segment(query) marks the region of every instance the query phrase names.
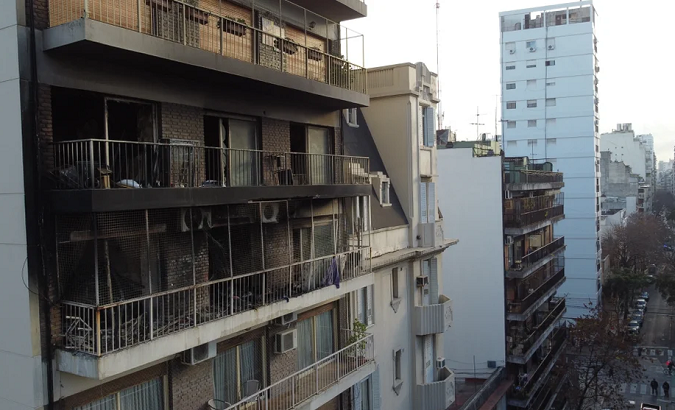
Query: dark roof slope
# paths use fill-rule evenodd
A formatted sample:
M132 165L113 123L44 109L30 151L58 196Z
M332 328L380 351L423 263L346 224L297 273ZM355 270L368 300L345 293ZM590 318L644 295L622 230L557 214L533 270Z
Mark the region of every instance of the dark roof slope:
M342 130L345 155L370 157L370 172L381 172L388 175L385 167L368 126L360 109L358 109L358 127L349 126L342 115ZM380 206L373 187L371 194L371 219L372 229L379 229L404 225L409 224L396 193L392 185L390 185L390 198L391 206L384 207Z

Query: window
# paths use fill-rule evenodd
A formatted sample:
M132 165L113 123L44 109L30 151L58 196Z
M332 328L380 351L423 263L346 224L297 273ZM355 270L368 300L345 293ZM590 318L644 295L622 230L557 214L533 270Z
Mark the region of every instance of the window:
M508 42L505 44L505 48L508 54L515 54L516 50L516 43L514 42Z
M546 86L554 86L557 84L554 82L548 82L547 81Z
M531 52L537 51L536 50L536 40L532 41L527 41L526 44L526 48Z
M394 351L394 391L398 394L400 390L403 383L402 374L402 355L403 349L398 349Z
M554 118L550 119L548 119L547 118L546 123L547 128L548 126L552 126L556 124L556 119Z
M112 394L84 405L72 408L74 410L160 410L164 409L164 379L161 377L131 387Z
M532 148L537 146L537 140L535 139L529 139L528 142L528 146Z
M357 108L351 108L345 110L345 117L348 125L355 127L358 127L357 114Z
M506 103L506 108L509 109L515 109L516 107L516 103L515 101L511 101Z
M437 205L435 195L435 183L431 182L420 182L420 223L432 223L436 221L437 209Z
M507 141L507 147L510 147L515 148L517 145L517 141Z
M436 137L435 127L434 120L435 120L434 109L433 107L422 107L423 136L423 145L429 147L433 147L435 143Z
M514 65L508 65L504 68L507 70L514 70L516 66Z
M352 388L352 403L351 410L380 410L381 406L379 371L377 368L373 373L361 381L355 384Z
M536 108L537 106L537 100L527 100L527 108Z
M546 140L547 146L557 145L557 141L556 138L549 138Z
M516 89L516 83L507 83L506 85L506 89L509 90Z
M298 342L297 353L297 368L300 370L310 366L316 362L329 356L334 352L334 339L335 337L333 321L333 309L304 320L297 321L297 338Z
M536 68L536 61L534 60L528 60L526 63L526 68Z
M546 60L545 65L548 66L555 66L555 60Z
M220 354L215 357L213 366L214 388L214 394L216 399L231 403L234 403L244 398L246 394L246 382L253 380L257 380L261 389L263 382L263 355L261 337L231 348Z
M546 101L546 106L556 106L556 98L547 98Z
M374 301L373 293L374 289L372 285L358 290L357 307L357 315L359 321L367 326L370 326L374 324L373 299Z
M507 128L516 128L516 121L507 121Z
M400 287L399 283L400 275L400 268L397 267L392 269L392 278L391 282L392 292L392 299L400 299Z
M528 120L528 127L536 127L537 125L537 120Z

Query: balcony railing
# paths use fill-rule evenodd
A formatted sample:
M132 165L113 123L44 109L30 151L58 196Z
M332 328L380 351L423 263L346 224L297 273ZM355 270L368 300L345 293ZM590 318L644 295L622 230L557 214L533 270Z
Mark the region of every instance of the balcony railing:
M151 143L88 139L82 140L59 142L53 145L56 187L60 189L93 189L136 188L245 187L251 186L369 184L369 161L367 157L222 148L199 146L186 141L179 143Z
M269 10L253 1L250 9L225 1L188 3L174 0L53 0L49 2L50 26L56 26L74 21L83 17L217 54L278 70L360 93L367 94L366 71L363 67L363 36L288 1L281 0L275 10ZM260 23L251 24L253 14ZM220 14L223 10L236 15Z
M521 314L523 313L542 297L559 283L565 276L564 269L564 265L554 263L551 268L555 273L546 280L536 289L521 300L509 302L509 313ZM544 267L544 269L549 269L549 267Z
M415 393L416 401L415 409L422 410L446 410L455 400L455 375L448 367L443 367L438 372L438 381L415 385Z
M430 305L420 306L414 306L413 327L416 335L440 334L445 332L451 325L453 319L452 300L444 295L440 295L438 303Z
M522 271L527 269L532 266L545 257L559 250L565 246L565 242L564 237L559 237L546 245L531 252L525 255L518 261L516 261L515 265L509 270L518 271Z
M373 335L366 336L310 366L305 368L234 404L221 404L221 408L228 410L247 410L252 408L270 410L287 410L294 409L300 404L320 394L346 377L374 361L374 350Z
M551 303L552 309L539 325L522 341L516 341L517 348L510 353L515 356L529 356L529 351L546 331L551 327L551 325L557 321L566 309L566 302L563 297L561 300L556 302L555 304Z
M553 360L557 357L567 338L567 328L561 325L555 332L552 338L552 347L546 356L531 375L525 384L520 386L515 386L513 389L513 396L517 399L527 399L533 392L533 388L538 384L537 381L544 375L543 373L547 370L549 365L551 365Z
M504 172L505 184L523 184L546 183L563 183L563 174L559 172L555 172L535 170L505 170Z
M535 197L504 199L504 221L505 227L517 228L544 221L564 214L564 197L563 192L555 195L547 195Z
M64 348L99 356L130 347L223 318L306 294L331 285L324 274L334 268L339 269L340 280L345 281L367 274L370 270L370 247L356 250L292 264L287 266L231 277L99 306L67 301L61 303L63 342Z

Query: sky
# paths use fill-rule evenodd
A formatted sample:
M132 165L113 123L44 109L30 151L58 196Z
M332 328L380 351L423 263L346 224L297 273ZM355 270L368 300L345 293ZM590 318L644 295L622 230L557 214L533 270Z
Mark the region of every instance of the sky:
M672 159L675 142L675 108L669 99L675 95L675 66L673 24L675 16L675 2L663 0L594 0L597 13L596 34L598 40L600 133L611 132L618 123L632 123L636 134L654 134L657 161ZM475 139L476 110L480 107L481 132L494 134L496 104L500 89L499 12L561 3L565 1L525 0L440 0L440 75L444 126L457 131L459 140ZM343 23L348 27L364 35L366 67L372 67L407 62L423 62L433 71L437 71L436 34L436 0L365 0L368 7L368 17Z

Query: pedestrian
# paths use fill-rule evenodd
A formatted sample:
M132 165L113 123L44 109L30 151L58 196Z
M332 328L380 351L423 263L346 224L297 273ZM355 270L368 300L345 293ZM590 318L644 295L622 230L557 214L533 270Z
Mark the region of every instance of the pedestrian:
M667 398L669 398L669 391L670 387L668 382L666 381L665 381L662 386L664 391L664 396Z
M675 365L672 360L668 360L668 362L666 364L668 368L669 372L669 375L672 375L672 372L673 368Z
M658 395L658 383L654 378L650 384L652 391L652 395Z

